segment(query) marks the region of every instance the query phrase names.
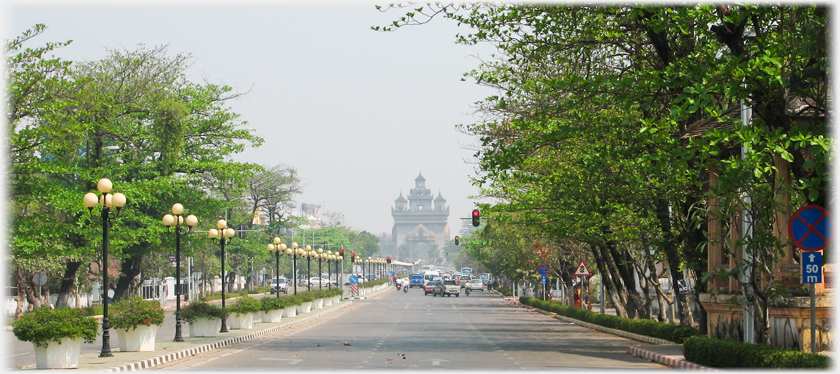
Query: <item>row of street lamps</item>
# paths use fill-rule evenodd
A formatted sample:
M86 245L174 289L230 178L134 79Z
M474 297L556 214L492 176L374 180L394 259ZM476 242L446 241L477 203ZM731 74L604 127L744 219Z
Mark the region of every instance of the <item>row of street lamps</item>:
M108 230L110 226L110 218L118 216L120 210L126 203L126 197L121 193L110 193L113 187L111 180L105 178L98 180L97 189L101 194L88 193L83 197L83 202L91 215L94 207L101 205L102 231L102 257L103 287L106 291L103 298L102 345L99 357L113 357L110 346L110 322L108 310L109 301L107 297L108 279ZM165 214L161 222L168 228L175 225L176 249L176 323L175 342L183 342L182 331L180 272L180 241L183 225L186 224L187 230L184 234L192 232L198 224L198 218L193 215L183 216L185 209L181 203L175 203L172 208L172 214ZM308 245L301 249L295 241L288 248L279 237L275 237L272 244L268 244L269 251L274 251L276 256L276 270L277 280L279 285L279 259L280 251L293 256L294 294L297 295L297 256L306 256L308 265L311 258L317 259L319 263L319 280L321 276L321 261L326 259L328 268L328 275L331 279L330 260L336 263L336 274L338 274L338 262L343 260L343 249L339 252L325 251L321 248L314 250ZM209 238L214 239L219 238L221 250L222 282L222 308L225 309L225 244L235 236L236 232L232 227L228 227L226 220L220 219L215 223L218 230L213 228L207 231ZM226 318L222 317L220 332L228 332L226 324ZM370 258L364 261L371 264L377 261ZM113 214L110 208L117 208L117 213ZM308 289L311 289L311 282L308 282ZM359 257L357 262L362 262Z
M288 255L293 256L293 282L294 294L297 295L297 256L302 256L307 257L307 289L311 291L311 283L309 280L311 266L310 261L313 258L317 259L319 264L319 274L318 278L321 279L321 264L323 260L327 260L328 274L328 287L331 288L331 278L332 272L330 266L330 260L336 264L336 275L337 273L338 261L343 261L343 256L338 253L332 253L332 251L325 251L321 247L314 251L309 244L304 248L299 247L298 242L292 242L290 247L283 243L279 237L275 237L271 243L266 246L268 250L275 253L276 261L276 281L278 285L280 276L279 267L279 257L282 251ZM322 289L322 282L319 281L319 289ZM276 296L279 297L279 291Z

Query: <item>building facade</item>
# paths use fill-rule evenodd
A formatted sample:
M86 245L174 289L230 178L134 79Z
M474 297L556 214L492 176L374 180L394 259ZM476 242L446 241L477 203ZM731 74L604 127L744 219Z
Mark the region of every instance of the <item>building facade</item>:
M423 257L431 250L436 249L440 252L449 240L450 233L448 223L449 209L446 205L446 201L439 192L434 199L431 191L425 186L425 178L420 174L415 180L415 186L410 190L407 199L401 193L395 201L395 205L391 210L394 221L392 232L392 237L398 249L404 244Z

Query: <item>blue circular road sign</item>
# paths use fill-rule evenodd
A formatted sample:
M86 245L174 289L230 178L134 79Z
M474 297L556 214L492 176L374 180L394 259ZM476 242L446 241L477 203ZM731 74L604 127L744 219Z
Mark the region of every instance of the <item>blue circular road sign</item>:
M790 237L794 244L803 251L810 252L819 251L823 249L830 243L832 236L832 218L829 212L825 208L814 205L806 205L794 212L789 221L788 228Z

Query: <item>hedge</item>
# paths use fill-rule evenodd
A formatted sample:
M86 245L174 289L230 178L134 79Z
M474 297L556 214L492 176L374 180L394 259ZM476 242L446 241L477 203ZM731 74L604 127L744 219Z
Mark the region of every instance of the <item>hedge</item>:
M826 356L814 353L803 352L762 344L751 344L725 339L718 339L699 336L694 336L686 339L683 343L684 356L687 360L704 366L726 368L830 368L830 359Z
M552 312L572 318L606 327L643 335L672 341L679 344L683 342L688 337L700 335L699 329L689 326L681 326L668 323L644 319L631 319L618 316L595 313L585 309L568 306L558 302L543 300L527 297L521 297L519 301L523 304L533 306L540 309Z

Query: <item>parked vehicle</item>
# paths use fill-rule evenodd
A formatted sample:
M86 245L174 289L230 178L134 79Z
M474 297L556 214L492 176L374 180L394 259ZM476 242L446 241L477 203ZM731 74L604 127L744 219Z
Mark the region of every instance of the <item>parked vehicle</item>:
M433 289L433 296L437 296L438 294L442 296L452 296L453 294L457 297L459 297L460 291L460 285L456 284L454 280L443 280L442 282L438 282Z
M428 295L428 294L432 293L434 288L437 283L438 282L431 281L427 281L424 287L424 295Z
M318 277L310 277L308 283L311 287L316 288L320 286L323 287L327 287L329 283L330 282L326 279Z
M287 286L286 279L284 278L273 278L271 279L270 288L270 294L274 294L278 292L287 293Z

